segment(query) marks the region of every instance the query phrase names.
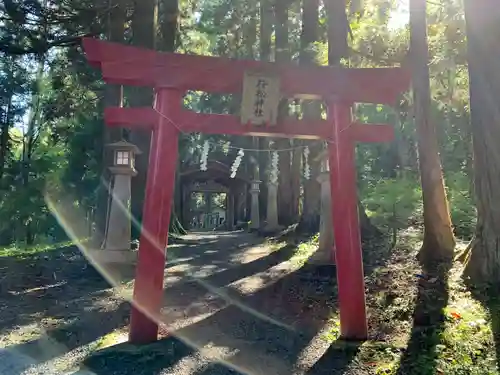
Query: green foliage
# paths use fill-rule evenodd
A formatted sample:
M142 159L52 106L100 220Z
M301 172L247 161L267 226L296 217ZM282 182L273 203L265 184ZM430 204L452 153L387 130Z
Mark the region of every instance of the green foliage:
M20 245L12 245L5 247L0 247L0 257L14 257L21 258L28 257L40 253L59 249L70 246L73 243L69 242L57 242L59 243L45 244L40 244L33 246L28 247Z
M316 234L307 240L300 242L294 254L293 259L294 263L298 265L304 265L312 254L318 249L319 243L319 234Z
M110 3L106 1L47 1L35 0L0 9L4 22L0 27L1 63L0 88L2 121L9 133L5 159L0 167L0 243L25 241L25 223L30 222L36 241L45 241L48 236L60 239L65 236L43 202L43 193L47 186L75 195L91 217L97 206L97 192L103 167L103 84L97 71L89 67L80 49L74 47L74 37L86 33L105 38L108 34ZM433 118L436 123L448 188L451 213L457 236L470 238L475 222L475 214L467 176L472 173L468 105L468 81L464 24L460 0L451 0L429 5L429 40ZM411 217L413 223L421 222L420 188L416 173L418 165L415 131L409 97L403 96L395 109L385 106L358 104L354 111L360 122L375 123L385 122L395 125L396 139L392 144L363 144L356 148L360 197L366 205L375 224L393 231L403 228ZM257 4L246 1L210 0L183 0L179 3L178 52L244 58L260 58L260 13ZM349 40L351 52L346 62L351 67L394 66L405 62L408 46L408 28L402 24L392 28L391 19L404 13L396 1L365 0L348 2L351 36ZM230 165L235 158L233 147L252 147L248 140L235 137L190 134L181 136L179 156L183 165L198 165L202 143L206 140L217 146L211 150L210 157ZM49 48L48 62L43 72L41 90L41 116L28 168L30 184L22 185L22 173L27 163L21 159L26 140L23 133L31 98L36 89L35 58ZM219 95L189 92L185 99L185 106L198 112L221 113L238 113L238 95ZM301 52L302 15L301 2L293 1L288 5L289 52L292 60L297 61ZM306 47L320 65L326 65L328 53L327 29L328 21L325 8L319 9L318 40ZM247 152L240 171L248 170L254 156ZM116 1L129 15L134 11L132 2ZM133 30L127 21L124 40L129 42ZM275 33L271 34L271 60L275 54ZM125 103L129 100L130 90L125 90ZM12 100L8 117L6 103ZM168 4L160 2L159 12ZM160 25L167 20L159 14Z
M419 182L416 178L408 177L365 182L366 186L361 191L362 200L368 215L376 226L390 230L401 230L411 224L421 222L422 208L421 198L422 194ZM476 210L471 198L470 189L471 185L469 177L460 172L453 172L446 175L447 191L450 207L450 213L456 236L463 239L470 239L474 231L476 220Z
M408 226L410 218L415 217L421 211L421 191L416 180L408 178L401 178L397 179L389 179L377 181L363 191L363 202L366 207L368 216L373 220L373 223L379 226L397 230Z
M37 242L53 241L66 238L65 234L59 227L56 220L52 216L45 203L43 193L50 178L55 178L61 170L61 155L59 150L42 141L31 160L31 168L29 185L25 186L15 177L20 175L22 167L22 161L14 161L8 170L11 175L7 176L11 181L8 188L4 190L4 195L0 202L0 243L5 244L12 242L25 242L25 226L30 223Z
M329 328L327 332L322 335L322 339L330 343L331 343L339 339L341 334L340 329L340 321L339 317L335 316L331 318L330 319L328 323L329 327Z
M471 185L470 177L460 172L451 172L446 175L447 190L450 207L450 211L452 222L454 226L455 234L459 237L467 239L471 239L474 232L477 219L477 213L471 197Z

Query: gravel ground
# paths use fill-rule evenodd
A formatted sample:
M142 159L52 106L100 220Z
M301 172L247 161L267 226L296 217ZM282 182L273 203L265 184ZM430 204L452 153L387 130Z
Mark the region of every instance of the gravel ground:
M292 374L370 374L355 358L357 346L332 345L321 337L328 329L327 322L336 308L336 289L332 269L322 276L313 268L299 268L293 260L294 248L288 246L277 249L266 246L261 238L249 234L248 233L190 234L182 243L169 247L169 262L166 268L164 322L171 335L157 343L138 348L125 343L96 351L100 337L117 330L124 330L128 323L129 305L122 299L123 289L111 288L75 248L67 248L22 259L0 258L0 268L8 270L0 285L0 348L0 371L0 375L23 374L173 374L177 375ZM126 269L115 272L123 283L130 280L132 273Z

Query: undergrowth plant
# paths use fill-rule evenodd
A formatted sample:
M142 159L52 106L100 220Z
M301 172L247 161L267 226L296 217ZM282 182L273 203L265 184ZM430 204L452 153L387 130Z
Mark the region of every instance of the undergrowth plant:
M414 180L405 178L398 178L382 180L369 186L364 193L364 197L363 202L366 207L368 215L374 224L381 229L384 228L391 233L392 239L392 247L396 244L398 230L408 226L409 219L418 215L421 211L421 204L420 200L421 194L421 190L418 184Z
M396 244L398 231L411 225L422 223L422 193L419 181L411 177L396 178L381 180L366 185L361 192L366 211L373 224L391 234L394 246ZM461 173L451 173L446 176L447 191L450 213L456 237L469 240L473 234L476 222L476 211L470 190L470 183L469 178Z

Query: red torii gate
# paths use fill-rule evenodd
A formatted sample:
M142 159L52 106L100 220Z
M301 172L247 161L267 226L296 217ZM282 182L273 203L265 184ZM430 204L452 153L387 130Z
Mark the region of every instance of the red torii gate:
M400 68L354 69L327 67L308 67L213 57L158 52L84 37L83 44L89 62L101 69L104 81L112 84L155 87L154 107L132 108L113 107L105 109L105 120L108 126L139 128L152 132L143 216L143 229L141 234L135 281L129 340L136 343L143 343L157 340L163 289L164 266L174 184L179 132L195 132L255 136L285 137L328 140L334 232L339 296L341 336L348 339L367 339L364 275L358 219L355 156L355 142L390 142L394 135L391 125L359 124L351 119L351 107L354 102L394 104L399 94L409 88L409 73ZM242 125L238 116L196 113L182 108L182 99L187 89L215 93L240 93L243 87L243 78L246 71L257 71L274 74L280 78L280 91L284 97L320 97L326 101L328 120L303 121L286 118L274 126Z

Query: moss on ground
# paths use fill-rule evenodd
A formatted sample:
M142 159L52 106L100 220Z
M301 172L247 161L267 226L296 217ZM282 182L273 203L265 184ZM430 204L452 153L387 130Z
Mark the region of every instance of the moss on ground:
M5 247L0 247L0 257L12 257L23 258L31 256L35 254L56 250L70 246L74 243L70 241L51 244L41 244L30 246L17 245L13 245Z
M462 279L462 265L456 262L442 274L423 271L415 260L419 245L418 240L413 236L400 238L400 245L393 251L387 262L374 268L367 276L367 301L370 317L370 340L359 346L355 361L363 364L370 368L370 373L377 375L428 375L435 374L458 375L487 375L500 374L497 358L495 338L500 336L495 330L496 321L500 321L500 302L487 297L487 290L470 291ZM339 335L339 324L337 318L332 318L332 327L330 333L325 335L325 339L333 341L337 340ZM481 301L475 297L484 296Z

